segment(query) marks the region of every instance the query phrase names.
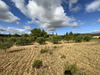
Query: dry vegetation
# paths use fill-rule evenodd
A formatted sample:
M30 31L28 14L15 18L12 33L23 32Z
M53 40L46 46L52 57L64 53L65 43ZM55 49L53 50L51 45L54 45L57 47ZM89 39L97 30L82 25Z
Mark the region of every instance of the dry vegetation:
M76 63L79 71L79 73L86 73L88 75L100 75L100 42L99 44L97 40L96 42L93 41L89 42L75 43L67 43L63 42L60 44L54 44L47 42L48 43L44 45L40 45L36 43L32 44L34 45L20 46L14 46L7 50L6 54L4 51L5 50L0 50L0 75L64 75L64 64L71 64ZM40 69L32 68L32 65L35 60L41 60L43 64L43 65ZM45 49L48 50L47 52L43 53L41 53L41 49ZM61 58L62 55L66 57L67 58Z

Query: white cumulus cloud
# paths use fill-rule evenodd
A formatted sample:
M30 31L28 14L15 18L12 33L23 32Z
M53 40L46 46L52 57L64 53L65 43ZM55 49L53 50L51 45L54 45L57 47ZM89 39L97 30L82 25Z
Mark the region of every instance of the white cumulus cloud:
M4 1L0 0L0 20L6 22L14 22L18 20L20 20L20 19L12 14L9 10L9 5L8 7Z
M38 23L40 27L48 31L54 31L58 28L69 26L78 26L78 24L79 23L75 22L75 18L67 16L67 15L64 11L63 7L61 6L62 0L29 0L28 4L25 4L25 0L12 0L12 2L14 2L16 7L25 15L31 19L33 20L29 22L28 20L28 23L34 23L32 22L37 23Z
M100 23L100 18L96 21Z
M24 28L29 31L31 30L31 27L29 26L25 26L18 22L16 22L16 24Z
M77 12L78 11L81 9L81 6L79 5L74 6L76 7L72 6L78 2L78 0L69 0L69 10L73 12Z
M26 34L25 29L22 29L10 27L4 28L1 26L0 25L0 30L2 33L7 32L7 33L11 33L16 34L14 33L21 34L25 34L25 32Z
M94 0L94 1L87 5L86 7L86 11L89 12L100 11L100 0Z

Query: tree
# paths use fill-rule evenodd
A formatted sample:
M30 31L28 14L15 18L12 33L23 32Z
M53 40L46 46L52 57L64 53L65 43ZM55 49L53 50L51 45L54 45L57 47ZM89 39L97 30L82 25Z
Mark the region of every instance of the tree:
M71 36L73 36L73 33L71 32L68 34Z
M66 36L68 36L68 32L66 32Z
M66 35L65 40L69 42L71 40L71 36L67 36Z
M16 34L13 35L13 37L20 37L20 35L16 33Z
M44 31L44 28L41 32L41 37L47 37L47 32Z
M7 49L11 47L12 47L13 43L11 42L2 42L4 43L0 43L0 49L4 49L6 53L6 51Z
M27 34L23 34L20 36L29 37L29 35Z
M38 28L34 28L36 29L32 29L31 32L31 36L38 37L42 36L41 35L41 30Z
M82 42L83 38L83 36L81 35L77 36L74 37L75 42Z
M56 34L56 38L58 36L57 32Z
M90 41L92 37L88 35L85 35L83 39L85 41Z

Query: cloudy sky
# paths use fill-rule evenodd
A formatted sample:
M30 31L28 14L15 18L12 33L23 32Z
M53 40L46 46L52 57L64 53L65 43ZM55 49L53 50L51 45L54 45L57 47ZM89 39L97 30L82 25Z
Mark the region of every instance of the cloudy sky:
M15 34L13 33L23 34L27 33L29 34L31 29L36 28L40 28L45 30L49 33L52 32L56 32L61 35L71 31L75 33L96 33L100 32L100 0L0 0L0 32L1 34L6 33L6 34L8 33Z

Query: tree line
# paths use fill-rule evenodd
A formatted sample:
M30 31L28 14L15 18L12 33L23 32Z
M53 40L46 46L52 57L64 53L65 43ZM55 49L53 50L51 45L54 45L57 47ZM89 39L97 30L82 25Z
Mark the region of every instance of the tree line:
M9 35L5 37L3 36L0 37L0 49L4 49L6 53L6 49L12 47L14 45L20 45L20 46L32 44L32 42L38 42L40 44L45 44L46 41L49 41L53 43L54 44L58 44L60 40L61 41L62 40L68 42L68 43L71 42L77 42L90 41L92 37L91 35L87 35L77 34L79 33L75 34L71 32L70 33L66 33L65 35L58 35L57 32L55 36L52 32L52 34L46 34L48 33L44 30L38 29L40 28L34 28L36 29L32 29L30 34L21 34L23 35L15 34L12 35L10 33Z

